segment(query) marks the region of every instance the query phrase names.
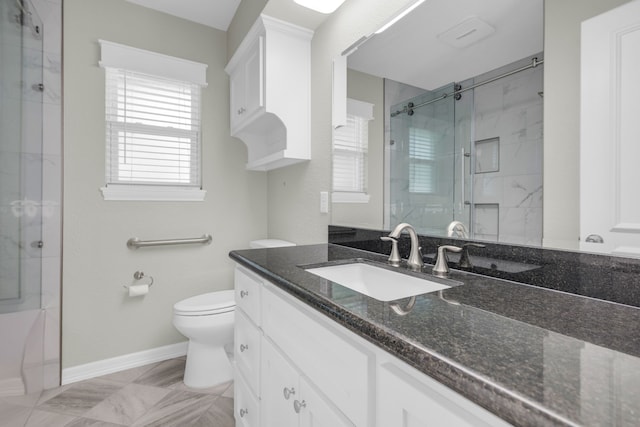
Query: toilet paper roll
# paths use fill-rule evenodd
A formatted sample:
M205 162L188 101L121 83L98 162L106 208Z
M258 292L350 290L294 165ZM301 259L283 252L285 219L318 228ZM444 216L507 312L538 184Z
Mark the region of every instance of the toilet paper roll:
M132 297L141 296L146 295L149 291L149 285L147 284L142 284L138 285L133 285L129 286L129 296Z

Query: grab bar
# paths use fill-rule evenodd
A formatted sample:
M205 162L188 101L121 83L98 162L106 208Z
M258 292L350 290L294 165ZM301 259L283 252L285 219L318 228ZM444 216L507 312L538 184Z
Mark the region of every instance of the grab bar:
M136 249L141 247L162 246L172 245L195 244L210 244L212 241L212 235L206 234L201 237L195 238L176 239L164 240L141 240L136 237L130 238L127 242L127 247L131 249Z

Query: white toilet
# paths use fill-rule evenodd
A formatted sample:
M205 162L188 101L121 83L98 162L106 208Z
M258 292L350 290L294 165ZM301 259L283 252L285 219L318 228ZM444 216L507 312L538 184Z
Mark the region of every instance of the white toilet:
M178 331L189 339L184 379L185 385L194 388L209 388L233 379L233 372L231 364L225 350L225 346L233 343L233 333L235 306L234 290L226 290L198 295L178 302L174 306L173 324ZM250 242L250 248L267 248L289 246L296 246L292 242L274 239L265 239Z
M234 290L226 290L198 295L178 302L174 306L173 324L178 331L189 339L184 379L185 385L194 388L208 388L229 381L233 379L233 371L228 357L224 349L225 345L233 342L233 331L235 308Z

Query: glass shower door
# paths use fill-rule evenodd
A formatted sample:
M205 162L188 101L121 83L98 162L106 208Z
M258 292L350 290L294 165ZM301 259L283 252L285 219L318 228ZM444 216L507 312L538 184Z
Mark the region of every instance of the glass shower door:
M42 199L42 83L43 79L42 54L42 25L32 9L27 3L14 0L2 0L0 24L0 93L2 100L0 104L0 217L0 313L12 312L40 308L40 255Z
M0 338L4 344L0 348L0 396L28 393L42 390L44 317L42 307L41 278L42 204L43 138L43 49L42 24L32 4L25 0L0 0Z
M461 176L460 167L456 168L456 155L455 104L454 97L449 96L415 109L410 108L425 102L439 98L444 94L453 92L453 83L435 91L429 92L391 107L391 111L403 111L405 106L409 106L407 111L392 116L390 122L390 209L389 216L391 226L405 221L413 225L419 233L431 235L446 235L447 227L455 217L455 205L456 177Z

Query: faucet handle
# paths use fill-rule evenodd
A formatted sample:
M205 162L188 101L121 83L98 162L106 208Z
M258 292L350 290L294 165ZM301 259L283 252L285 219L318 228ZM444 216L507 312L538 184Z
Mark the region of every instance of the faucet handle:
M379 238L383 241L387 241L391 242L392 246L392 249L388 260L391 264L398 265L399 265L401 261L401 257L400 257L397 244L398 240L392 237L383 236Z
M458 266L462 268L470 268L474 267L470 260L468 250L467 248L472 246L473 247L483 248L487 246L486 245L477 243L475 243L469 242L471 243L466 243L461 246L463 250L459 261Z
M457 246L449 245L443 245L438 247L436 263L432 271L433 274L440 277L447 277L449 272L448 259L446 253L447 251L454 252L461 252L462 248Z

